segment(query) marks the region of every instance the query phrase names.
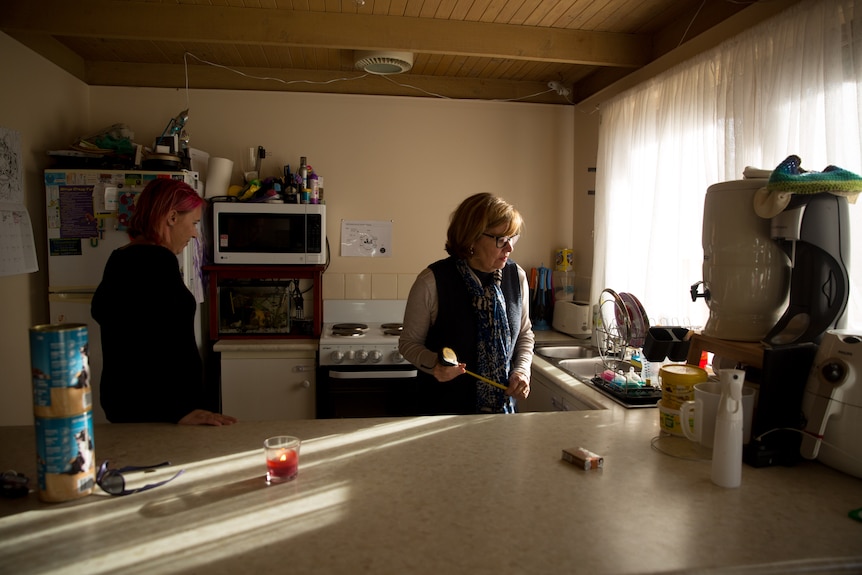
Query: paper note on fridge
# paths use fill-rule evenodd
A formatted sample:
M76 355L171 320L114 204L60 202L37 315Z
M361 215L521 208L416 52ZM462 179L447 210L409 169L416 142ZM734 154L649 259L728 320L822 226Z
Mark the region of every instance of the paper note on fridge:
M60 238L91 238L98 237L97 221L94 214L93 199L93 185L59 185L59 204Z

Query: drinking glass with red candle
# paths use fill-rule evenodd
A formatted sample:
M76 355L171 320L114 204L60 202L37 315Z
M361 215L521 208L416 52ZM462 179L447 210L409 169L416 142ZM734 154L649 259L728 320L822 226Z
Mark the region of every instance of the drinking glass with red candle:
M264 442L267 470L267 484L278 483L291 480L298 474L298 466L300 446L301 442L299 438L291 436L277 436L268 438Z

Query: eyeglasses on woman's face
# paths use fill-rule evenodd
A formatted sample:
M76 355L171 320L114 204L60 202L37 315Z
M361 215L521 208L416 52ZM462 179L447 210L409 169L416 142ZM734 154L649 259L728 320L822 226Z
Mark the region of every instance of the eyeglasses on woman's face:
M147 466L129 466L116 469L108 469L108 460L105 460L99 467L96 477L96 483L103 490L111 495L118 496L123 496L148 490L165 484L179 476L185 471L182 469L168 479L155 483L145 485L139 488L128 490L125 489L125 479L122 474L126 472L148 470L169 465L171 462L163 462L155 465Z
M511 236L498 236L491 234L482 232L484 236L494 239L496 243L496 248L502 248L508 243L511 248L513 249L519 238L519 233Z

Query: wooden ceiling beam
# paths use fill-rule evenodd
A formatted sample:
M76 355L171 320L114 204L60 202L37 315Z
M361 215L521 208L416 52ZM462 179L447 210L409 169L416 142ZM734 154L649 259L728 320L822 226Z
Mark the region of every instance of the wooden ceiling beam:
M134 40L206 42L213 43L296 46L362 50L390 50L589 65L635 68L647 64L652 48L649 36L465 21L327 12L309 12L278 9L253 9L222 6L102 0L5 0L0 3L0 29L6 32Z

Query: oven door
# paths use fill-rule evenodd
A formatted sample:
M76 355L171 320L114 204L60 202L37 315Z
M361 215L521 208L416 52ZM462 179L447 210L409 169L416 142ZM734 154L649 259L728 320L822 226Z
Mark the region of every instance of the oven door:
M418 372L414 366L324 366L319 367L317 386L317 418L399 417L410 416L417 414L417 390Z

